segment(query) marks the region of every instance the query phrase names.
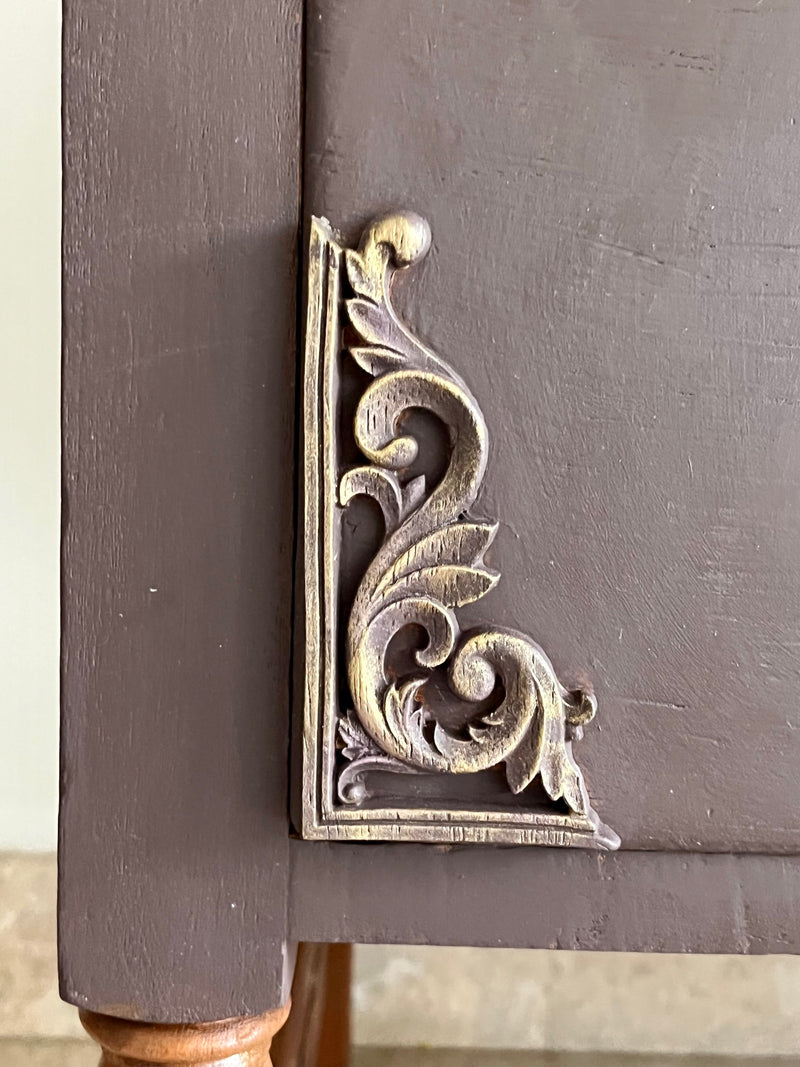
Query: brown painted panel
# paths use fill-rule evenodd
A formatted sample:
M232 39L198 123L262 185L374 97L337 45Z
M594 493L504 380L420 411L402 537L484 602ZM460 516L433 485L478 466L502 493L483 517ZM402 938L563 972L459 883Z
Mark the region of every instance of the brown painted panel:
M800 139L794 105L800 91L800 7L789 0L713 5L671 0L587 0L579 3L460 0L442 3L314 0L309 13L305 209L328 217L354 239L369 216L393 206L411 207L431 220L434 250L398 293L410 324L467 379L484 410L490 433L490 462L476 511L501 519L492 559L504 576L497 591L477 606L473 617L522 629L544 645L564 682L593 679L601 709L578 753L599 813L631 849L794 853L800 849L800 721L796 699L800 642L800 365L797 358Z
M597 681L602 712L580 752L600 811L636 847L794 850L797 836L794 677L797 487L793 313L798 169L791 111L798 75L790 54L800 14L788 0L721 9L666 1L576 4L314 2L308 10L306 204L356 231L375 210L404 203L430 215L437 245L403 296L407 317L469 380L485 409L494 441L484 508L504 521L495 559L506 575L493 601L494 620L526 628L546 645L565 679L584 670ZM153 1020L211 1019L274 1008L282 998L285 940L371 940L705 951L799 951L797 858L626 853L602 858L540 849L439 849L290 842L287 816L297 241L301 89L300 0L140 0L134 5L68 0L65 10L64 594L60 961L64 997L94 1010Z
M296 260L299 192L300 4L295 0L148 0L110 5L102 0L69 0L65 8L63 738L59 916L62 995L99 1011L154 1020L214 1019L264 1010L281 1002L289 821L286 814L291 593Z

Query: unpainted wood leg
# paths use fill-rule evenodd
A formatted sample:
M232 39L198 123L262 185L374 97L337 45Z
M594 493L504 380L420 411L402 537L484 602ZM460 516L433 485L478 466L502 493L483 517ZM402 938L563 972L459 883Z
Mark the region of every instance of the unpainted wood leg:
M347 944L331 944L303 943L299 947L292 989L292 1010L288 1021L276 1038L273 1056L275 1067L347 1067L350 1056L350 1014L351 946Z
M257 1016L230 1019L209 1023L176 1025L136 1022L85 1011L80 1013L81 1022L89 1034L103 1049L99 1067L213 1067L218 1064L227 1067L272 1067L270 1049L273 1037L287 1019L289 1003L283 1008Z
M343 1067L349 1062L350 1042L350 1013L352 958L352 946L348 944L330 944L328 948L328 953L324 1008L322 1017L320 1046L316 1067Z

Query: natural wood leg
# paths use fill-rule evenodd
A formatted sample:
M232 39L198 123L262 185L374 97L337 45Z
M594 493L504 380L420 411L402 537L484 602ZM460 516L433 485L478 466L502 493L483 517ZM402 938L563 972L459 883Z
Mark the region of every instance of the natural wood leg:
M320 1047L316 1067L344 1067L349 1061L350 1037L350 1017L352 948L351 944L330 944L328 948L327 971L325 989L325 998L322 1018Z
M273 1036L284 1023L289 1013L289 1003L283 1008L257 1016L229 1019L217 1022L187 1025L170 1025L136 1022L88 1012L80 1012L82 1025L103 1050L99 1067L213 1067L217 1064L227 1067L272 1067L270 1048Z
M277 1036L273 1050L274 1067L346 1067L349 1061L350 969L351 946L347 944L325 944L303 943L299 948L292 989L292 1010L288 1021Z
M275 1067L315 1067L322 1034L322 1024L327 973L328 944L303 943L299 945L292 987L292 1010L286 1023L277 1035L273 1048L273 1060Z

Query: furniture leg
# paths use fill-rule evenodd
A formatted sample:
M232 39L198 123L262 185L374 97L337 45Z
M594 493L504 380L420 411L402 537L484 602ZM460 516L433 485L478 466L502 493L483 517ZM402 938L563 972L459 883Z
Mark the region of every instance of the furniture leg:
M289 1002L284 1007L258 1016L242 1017L207 1023L172 1025L133 1021L85 1011L80 1014L82 1024L89 1034L103 1048L99 1067L213 1067L218 1064L228 1067L273 1067L270 1052L273 1037L289 1015Z

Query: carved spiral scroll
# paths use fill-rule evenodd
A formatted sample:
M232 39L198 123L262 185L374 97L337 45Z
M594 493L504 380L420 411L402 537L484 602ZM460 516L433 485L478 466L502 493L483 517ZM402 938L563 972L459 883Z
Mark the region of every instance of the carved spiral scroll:
M550 799L563 799L573 813L588 814L590 807L584 781L572 753L572 740L595 714L595 698L588 692L567 693L542 649L528 637L514 631L489 627L461 633L456 609L485 596L500 579L483 559L497 532L496 524L469 517L485 472L488 447L487 430L479 405L463 381L404 326L392 307L390 289L393 273L420 260L429 250L431 235L427 223L415 213L399 212L377 220L366 230L358 250L345 250L347 276L354 295L346 301L348 318L360 341L349 348L352 358L374 378L361 397L355 416L354 436L367 464L344 472L338 490L342 507L360 493L377 500L385 521L385 538L361 580L349 618L346 641L348 680L356 714L343 721L342 732L355 763L341 774L339 793L349 803L364 799L363 775L357 769L397 764L398 769L454 774L475 773L503 763L510 790L519 794L538 776ZM409 479L405 473L417 456L418 442L403 430L403 414L419 407L437 416L450 431L450 459L442 480L429 490L422 478ZM452 695L464 702L483 706L498 692L503 698L487 712L477 711L461 732L449 729L437 720L424 691L434 671L445 668ZM415 654L418 670L403 679L394 679L386 661L389 645L400 630L413 624L425 631L428 643Z

